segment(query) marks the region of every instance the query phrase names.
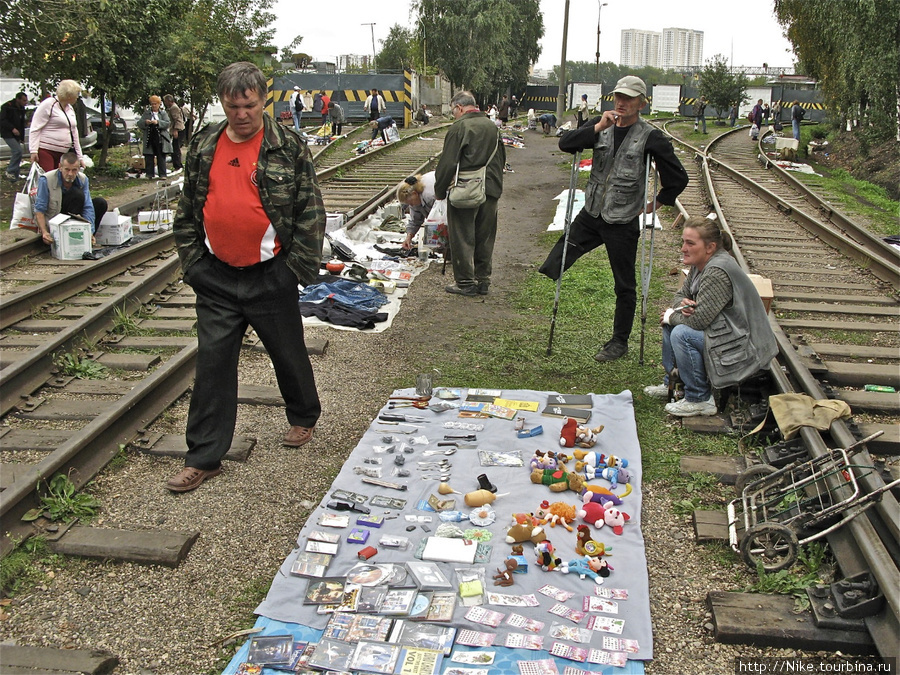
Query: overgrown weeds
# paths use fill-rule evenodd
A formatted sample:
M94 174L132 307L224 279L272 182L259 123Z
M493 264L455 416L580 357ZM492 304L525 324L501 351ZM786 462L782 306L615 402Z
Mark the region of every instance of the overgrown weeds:
M108 369L103 365L91 359L85 357L77 353L64 353L55 357L54 363L60 374L81 379L104 379Z
M40 497L41 506L28 512L22 519L28 521L35 520L40 517L45 517L53 521L69 522L76 521L90 522L98 513L101 504L91 495L84 492L79 492L69 477L63 474L56 474L46 483L47 487L46 493Z
M758 578L756 582L745 588L745 592L758 593L770 593L788 595L794 597L794 611L798 613L807 610L810 604L806 589L813 585L830 581L825 574L830 553L825 544L818 542L811 542L799 548L797 561L792 568L770 573L764 570L761 563L758 562L756 571Z

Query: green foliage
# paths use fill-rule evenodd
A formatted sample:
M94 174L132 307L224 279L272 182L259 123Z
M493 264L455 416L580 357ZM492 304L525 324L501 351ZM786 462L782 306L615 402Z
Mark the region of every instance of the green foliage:
M748 85L746 77L741 73L733 75L724 56L716 54L712 59L708 60L701 73L700 93L706 97L710 106L717 111L717 119L721 119L722 115L727 115L735 102L742 103L748 99L746 89Z
M831 0L775 0L775 13L800 60L800 69L818 80L829 107L843 120L865 119L864 132L875 143L893 138L897 132L897 83L900 79L900 42L897 38L900 27L896 0L859 0L855 2L835 2Z
M99 502L91 495L86 493L79 493L69 477L63 474L56 474L47 484L47 494L40 497L41 505L38 509L34 509L23 516L23 520L32 521L42 516L54 521L70 522L76 520L88 522L96 516L100 506Z
M83 357L76 353L67 353L56 356L54 363L61 374L67 376L75 377L79 379L103 379L106 374L107 368L103 365L90 359Z
M56 557L51 555L44 539L40 537L32 537L19 545L9 554L0 561L0 592L5 596L13 596L42 580L45 575L39 567L40 563L45 562Z
M813 542L801 547L798 553L798 560L792 568L769 573L764 570L761 563L757 563L757 581L744 589L745 592L762 593L772 593L794 596L794 611L798 613L808 609L810 604L806 592L806 588L825 581L821 575L825 568L825 563L829 555L827 548L819 542Z
M413 68L418 50L413 32L409 29L396 24L390 28L388 36L385 40L380 41L382 46L375 59L375 66L379 71L390 70L401 71Z
M601 62L599 82L604 85L604 92L611 91L619 79L626 75L635 75L644 80L648 87L658 84L686 84L684 74L673 71L669 71L647 66L638 68L618 65L612 62ZM566 66L566 82L598 82L596 62L579 61L577 62L567 61ZM548 80L555 85L559 82L559 66L555 66Z
M541 51L537 41L545 34L539 0L498 0L488 3L477 0L414 0L413 9L417 17L417 36L426 46L429 62L435 64L447 77L455 88L467 88L481 98L495 99L496 93L511 88L519 88L525 84L530 66L535 63Z

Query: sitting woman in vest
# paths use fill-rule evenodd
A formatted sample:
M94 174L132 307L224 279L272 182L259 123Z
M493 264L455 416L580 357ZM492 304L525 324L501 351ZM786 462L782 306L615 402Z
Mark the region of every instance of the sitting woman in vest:
M34 204L35 220L45 244L51 244L52 238L48 224L50 219L61 213L81 217L92 225L92 234L109 207L106 200L100 197L91 198L88 179L84 174L79 173L81 165L78 155L74 152L67 152L61 156L58 169L53 170L40 177Z
M697 217L686 220L683 230L681 250L685 264L690 265L688 276L671 305L661 316L663 334L662 359L666 374L666 384L646 387L643 391L652 397L668 398L668 375L676 366L684 386L685 398L665 406L666 412L681 417L716 414L717 410L711 389L736 385L763 369L767 369L778 350L762 301L752 282L729 252L732 247L731 237L713 220Z

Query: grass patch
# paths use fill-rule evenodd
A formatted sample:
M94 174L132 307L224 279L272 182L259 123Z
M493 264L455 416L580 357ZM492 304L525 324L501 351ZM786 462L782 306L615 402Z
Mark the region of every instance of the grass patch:
M28 512L22 519L30 522L42 516L54 521L71 522L76 520L85 522L89 522L96 516L100 506L99 502L91 495L85 492L79 492L67 475L57 474L46 483L48 492L40 498L41 506Z
M75 353L66 353L57 356L54 360L54 364L61 374L67 376L75 377L79 379L104 379L107 373L107 369L104 365Z
M759 563L757 567L758 580L746 588L744 592L759 593L770 593L790 595L794 598L794 611L798 613L804 611L809 608L810 603L805 588L827 581L823 577L831 554L824 543L812 542L799 548L797 561L792 568L770 573L765 572Z
M51 553L44 539L40 537L31 537L17 546L14 550L0 561L0 591L5 596L11 597L28 589L46 578L46 572L40 567L51 563L59 557Z

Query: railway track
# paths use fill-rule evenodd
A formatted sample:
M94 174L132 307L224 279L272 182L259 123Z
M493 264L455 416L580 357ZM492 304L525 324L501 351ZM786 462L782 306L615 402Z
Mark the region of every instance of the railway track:
M3 462L0 508L4 531L0 551L5 556L20 541L49 524L23 522L20 517L38 505L37 486L57 473L68 475L77 489L87 484L124 446L150 448L142 430L191 387L196 348L193 292L180 283L180 271L172 233L164 231L97 261L59 261L51 258L37 236L25 237L4 253L0 289L0 449L12 462ZM347 143L338 151L320 153L325 168L317 170L326 210L361 220L393 195L397 184L408 175L427 170L442 148L441 126L432 126L426 130L408 130L400 142L344 159L355 144ZM72 372L93 363L105 367L112 377L87 381L61 372L61 357L67 357ZM154 194L120 207L124 215L132 215L154 201ZM241 394L241 402L260 403L258 392ZM169 196L176 199L177 185Z
M699 166L687 167L693 181L700 172L708 201L736 242L735 256L746 270L771 278L776 293L770 319L781 349L777 367L771 368L778 392L802 392L816 399L837 398L847 402L855 414L866 413L866 418L834 422L826 435L807 427L801 430L801 438L810 457L821 457L832 447L846 447L876 431L886 432L877 442L870 442L857 461L864 466L874 464L871 453L898 455L900 408L900 395L865 391L865 384L883 384L900 388L900 342L898 338L900 307L897 300L899 255L864 227L834 210L823 197L797 185L763 153L764 143L751 143L741 130L720 135L703 151L694 147ZM872 510L827 538L845 577L870 572L888 598L883 610L864 621L881 656L897 657L897 636L900 632L900 601L892 589L900 588L900 509L895 495L887 492ZM862 479L865 493L885 485L881 475L874 471ZM686 202L696 204L697 196L688 194Z

